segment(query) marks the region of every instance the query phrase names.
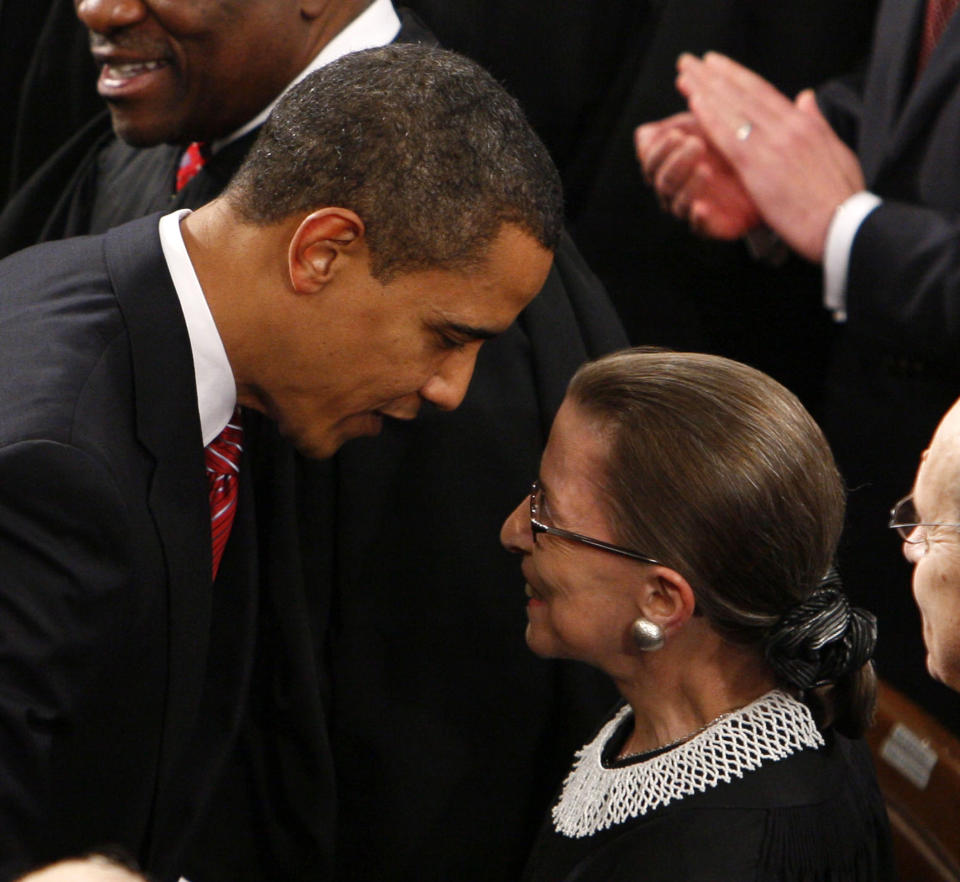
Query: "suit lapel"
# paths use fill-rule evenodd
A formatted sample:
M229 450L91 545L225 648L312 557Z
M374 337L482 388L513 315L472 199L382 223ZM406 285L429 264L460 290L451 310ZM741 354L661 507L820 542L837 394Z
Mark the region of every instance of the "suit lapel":
M865 107L874 109L872 114L866 118L860 144L864 170L869 187L887 167L899 160L920 138L925 137L931 119L946 103L945 93L953 92L960 77L960 15L954 15L919 79L915 79L915 68L924 2L907 3L895 3L877 33L882 35L875 50Z
M918 39L923 16L924 3L920 0L887 0L879 12L872 55L863 100L864 114L858 142L858 152L868 185L874 180L881 166L890 160L900 111L914 81Z
M949 103L947 96L955 91L960 80L960 16L955 13L929 60L928 65L908 95L894 133L894 139L891 145L891 155L896 156L911 146L918 138L926 135L930 122L942 108Z
M210 527L199 420L191 350L182 314L159 244L158 214L109 231L105 239L106 260L130 336L133 366L137 437L157 460L148 502L163 549L167 571L169 622L169 683L160 774L161 783L182 749L184 738L192 731L204 681L211 613L211 570Z

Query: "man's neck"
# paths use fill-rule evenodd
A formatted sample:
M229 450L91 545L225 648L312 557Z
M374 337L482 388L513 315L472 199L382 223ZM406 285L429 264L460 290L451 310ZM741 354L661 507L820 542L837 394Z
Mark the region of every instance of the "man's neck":
M283 93L310 73L352 52L387 45L396 37L400 29L400 20L390 0L360 0L360 2L328 3L316 19L317 36L311 43L315 51L311 59L300 72L274 100L252 119L223 138L215 140L210 147L214 153L230 143L262 125Z

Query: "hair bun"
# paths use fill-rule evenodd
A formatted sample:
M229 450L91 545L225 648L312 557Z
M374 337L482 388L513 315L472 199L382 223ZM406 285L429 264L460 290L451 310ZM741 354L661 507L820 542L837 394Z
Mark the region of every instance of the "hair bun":
M872 657L877 633L875 615L865 610L850 606L835 570L831 570L808 597L787 611L771 630L765 643L765 655L778 675L787 683L805 690L833 682L843 675L856 671Z

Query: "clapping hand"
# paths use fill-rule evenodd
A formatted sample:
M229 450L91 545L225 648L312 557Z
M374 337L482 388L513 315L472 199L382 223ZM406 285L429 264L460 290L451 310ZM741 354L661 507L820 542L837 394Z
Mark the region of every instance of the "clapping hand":
M821 262L827 233L835 208L865 186L857 156L838 138L820 113L812 91L806 90L793 102L762 78L719 53L708 53L701 59L685 54L678 61L677 87L688 100L689 112L639 127L636 134L637 153L646 175L668 210L687 220L695 231L718 238L735 238L764 222L797 252L815 262Z

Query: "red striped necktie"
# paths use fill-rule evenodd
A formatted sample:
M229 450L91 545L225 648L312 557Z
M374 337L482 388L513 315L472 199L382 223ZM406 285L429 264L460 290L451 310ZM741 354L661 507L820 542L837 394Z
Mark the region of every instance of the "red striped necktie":
M239 462L242 451L243 431L239 408L237 408L230 421L220 434L205 449L205 460L209 489L213 562L213 579L215 580L226 543L229 536L235 514L238 491Z
M958 6L958 0L927 0L917 68L918 75L925 68L948 23Z
M202 169L209 157L210 153L208 144L204 142L193 142L188 147L181 158L176 177L176 191L179 192Z

